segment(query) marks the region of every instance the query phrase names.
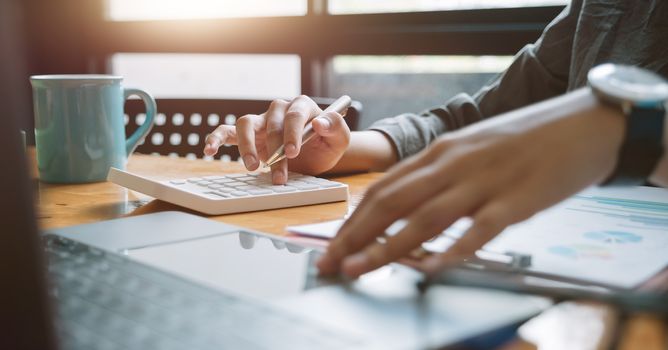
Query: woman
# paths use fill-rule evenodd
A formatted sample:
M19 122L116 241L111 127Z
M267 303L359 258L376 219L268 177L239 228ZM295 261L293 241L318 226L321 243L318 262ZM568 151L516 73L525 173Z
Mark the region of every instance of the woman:
M318 265L323 274L341 272L354 277L401 257L464 216L473 218L473 227L445 253L427 262L425 266L437 266L451 259L471 254L509 225L524 220L592 184L600 184L611 176L618 162L619 149L628 137L625 112L613 105L602 101L587 85L587 73L597 64L608 62L638 66L668 77L668 26L662 22L668 17L668 4L659 1L639 3L631 0L604 3L586 0L575 0L547 27L538 41L522 49L509 68L494 81L473 96L457 95L443 106L418 114L407 114L379 121L366 130L351 133L340 115L333 113L314 119L313 126L318 136L301 148L301 135L306 121L322 112L313 101L303 95L291 101L275 100L264 114L240 117L235 127L221 125L208 137L204 152L213 156L222 143L237 144L246 167L252 171L279 145L284 144L288 159L271 168L274 184L286 183L288 166L293 171L311 174L391 169L379 182L372 186L358 208L340 230ZM659 152L648 178L657 184L668 186L668 162L665 152ZM390 224L405 217L409 224L383 244L375 241Z

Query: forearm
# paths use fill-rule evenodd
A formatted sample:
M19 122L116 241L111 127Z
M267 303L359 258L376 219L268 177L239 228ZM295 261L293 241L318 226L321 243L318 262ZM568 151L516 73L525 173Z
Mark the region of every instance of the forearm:
M394 147L388 138L383 133L376 131L371 130L367 131L352 132L351 135L350 145L338 163L326 173L332 174L341 173L349 173L373 171L384 171L392 165L396 163L398 158Z
M520 119L516 125L531 126L532 123L541 123L546 119L555 118L555 120L577 118L593 121L591 125L596 127L591 129L587 138L590 142L590 147L602 147L603 149L598 154L602 157L596 161L592 161L591 165L599 166L597 184L604 182L612 174L617 162L624 135L625 122L623 113L618 109L602 102L593 94L589 88L584 88L552 100L508 113L509 117L514 115ZM668 152L665 152L649 180L653 183L668 188ZM668 150L668 120L664 127L664 150ZM541 106L545 110L540 110Z

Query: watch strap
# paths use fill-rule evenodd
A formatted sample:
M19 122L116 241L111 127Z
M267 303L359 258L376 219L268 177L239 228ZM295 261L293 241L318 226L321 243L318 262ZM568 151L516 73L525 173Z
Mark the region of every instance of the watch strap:
M616 167L612 174L603 182L602 186L622 186L639 185L644 184L656 167L664 152L663 138L666 115L665 108L643 108L635 106L631 108L631 113L626 118L626 129L625 138L621 147Z

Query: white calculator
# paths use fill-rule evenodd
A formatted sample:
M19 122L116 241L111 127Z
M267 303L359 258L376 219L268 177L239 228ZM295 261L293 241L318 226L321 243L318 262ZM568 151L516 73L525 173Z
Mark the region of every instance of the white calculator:
M348 197L348 186L342 183L292 172L288 173L288 182L284 185L272 185L270 173L244 173L166 180L156 180L111 167L106 180L127 188L140 192L158 199L211 215L216 215L273 209L340 201L345 201Z

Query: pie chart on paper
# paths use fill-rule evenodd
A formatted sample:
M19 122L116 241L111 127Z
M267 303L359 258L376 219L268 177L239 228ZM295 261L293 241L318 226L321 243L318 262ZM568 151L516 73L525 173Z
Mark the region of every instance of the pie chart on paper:
M572 244L570 245L561 245L549 247L548 252L559 257L577 260L584 259L607 260L611 259L612 255L608 248L598 245L576 244Z

